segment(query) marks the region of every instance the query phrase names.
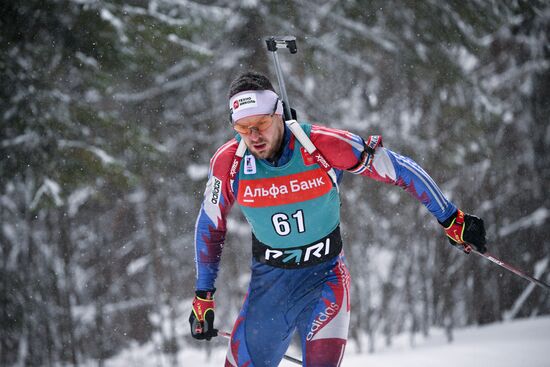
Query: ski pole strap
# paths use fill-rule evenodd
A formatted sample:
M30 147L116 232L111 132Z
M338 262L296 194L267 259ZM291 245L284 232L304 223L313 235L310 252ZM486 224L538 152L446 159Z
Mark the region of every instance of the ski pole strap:
M337 190L339 193L339 188L335 171L321 153L315 146L311 140L296 120L287 120L286 124L296 138L322 169L326 171Z
M205 321L205 314L209 311L214 311L215 307L215 302L214 302L212 293L210 292L206 293L205 291L205 295L201 294L201 296L196 295L192 303L192 310L197 320L201 322ZM197 332L200 333L202 332L200 328Z
M308 267L314 265L327 261L339 255L342 249L342 240L339 225L331 233L315 242L306 245L286 248L273 248L262 242L252 233L252 252L255 259L261 263L280 268L292 269Z
M471 253L471 246L465 243L463 236L465 228L464 224L465 218L464 212L458 209L456 216L448 227L445 227L445 232L447 236L458 244L464 244L464 252Z

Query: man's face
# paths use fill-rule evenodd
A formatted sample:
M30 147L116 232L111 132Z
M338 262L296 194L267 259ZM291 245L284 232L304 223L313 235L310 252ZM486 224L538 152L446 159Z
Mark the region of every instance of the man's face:
M275 157L280 147L284 133L284 127L281 115L274 114L272 115L257 115L242 118L235 123L235 129L241 136L244 140L250 152L256 157L260 159L270 159Z

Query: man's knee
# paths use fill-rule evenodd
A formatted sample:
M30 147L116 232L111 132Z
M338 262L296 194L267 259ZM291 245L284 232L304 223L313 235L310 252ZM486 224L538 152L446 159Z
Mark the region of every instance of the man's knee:
M305 365L308 367L336 367L340 366L343 357L346 344L346 340L337 338L329 338L325 339L320 339L311 341L307 343L304 358L306 362Z

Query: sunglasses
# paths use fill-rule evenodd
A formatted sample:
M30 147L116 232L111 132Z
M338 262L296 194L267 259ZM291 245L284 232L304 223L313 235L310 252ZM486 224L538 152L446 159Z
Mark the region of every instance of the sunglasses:
M258 132L262 132L268 129L272 125L274 120L273 117L276 111L279 99L277 99L272 112L269 116L269 121L265 118L257 122L245 125L240 124L236 123L233 124L233 129L240 134L247 135L251 134L252 130L256 130Z
M262 132L268 129L272 124L274 120L273 115L269 115L269 120L263 119L257 122L250 124L246 125L236 124L233 125L233 129L240 134L244 135L248 135L251 134L252 130L255 130L259 132Z

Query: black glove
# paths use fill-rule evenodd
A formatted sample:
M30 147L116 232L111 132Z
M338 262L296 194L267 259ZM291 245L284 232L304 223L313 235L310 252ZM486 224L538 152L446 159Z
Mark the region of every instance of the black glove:
M467 245L473 246L478 252L483 253L487 252L486 243L486 233L483 220L476 216L467 214L458 209L457 212L441 224L445 229L445 233L449 238L449 242L454 246L462 249L467 253L471 252Z
M203 339L210 340L212 337L217 336L217 330L213 328L214 322L214 313L215 305L213 295L216 289L208 291L199 290L195 292L195 296L193 300L191 313L189 319L191 330L191 334L194 338L202 340Z

